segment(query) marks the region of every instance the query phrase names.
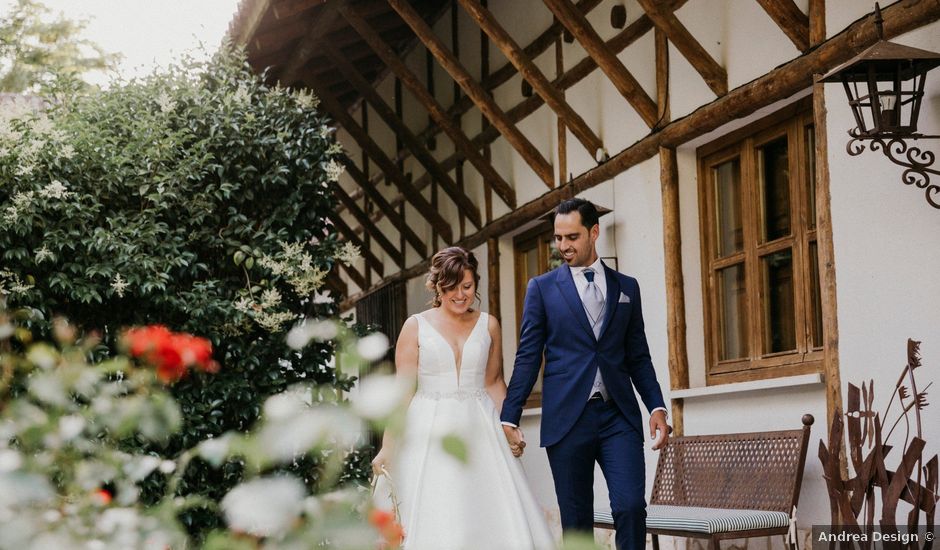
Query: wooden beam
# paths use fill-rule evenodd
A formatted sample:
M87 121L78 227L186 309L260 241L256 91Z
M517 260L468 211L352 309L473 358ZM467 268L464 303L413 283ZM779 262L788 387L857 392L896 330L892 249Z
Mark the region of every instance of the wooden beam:
M671 10L664 9L656 0L638 0L638 2L656 26L662 30L670 40L702 77L715 94L720 97L726 94L728 90L726 70L714 60L711 56L681 23Z
M654 102L601 38L582 14L571 4L570 0L543 0L556 17L578 41L625 99L630 103L649 127L653 128L657 120L657 110Z
M447 48L407 0L388 0L389 4L402 18L431 52L442 66L471 98L480 110L539 177L550 189L554 187L554 178L551 166L541 153L518 129L508 118L495 101L470 74L453 54Z
M399 267L404 267L404 256L402 251L392 244L390 240L380 231L376 225L372 223L368 215L359 206L339 185L334 183L331 187L334 193L346 207L353 216L358 222L369 234L386 252ZM381 270L378 270L381 276Z
M474 234L458 242L458 246L471 249L539 217L563 200L574 196L609 180L630 168L653 157L662 146L675 147L714 130L732 120L750 115L765 106L787 98L811 85L812 75L825 72L853 57L879 40L870 16L858 20L817 48L730 92L681 119L672 122L659 131L626 148L604 164L587 171L575 179L504 215ZM884 39L889 40L898 35L923 27L940 19L940 4L911 0L902 0L882 10L884 22ZM430 260L425 260L386 280L405 280L426 273ZM357 297L349 297L353 303Z
M333 64L338 67L351 84L362 95L402 141L416 159L425 167L427 171L441 186L454 201L460 211L478 228L483 227L479 209L473 202L457 185L447 172L445 172L431 154L405 124L379 95L371 84L328 43L324 42L320 47Z
M817 46L826 40L825 0L809 0L808 16L809 20L809 41L811 46Z
M442 106L431 96L415 74L411 71L389 46L354 9L348 6L339 6L339 12L370 46L427 110L436 123L440 125L452 140L457 148L492 186L509 208L516 207L516 198L514 190L477 151L463 132L450 118Z
M230 32L232 43L236 46L242 46L247 47L257 30L260 23L266 14L272 4L272 0L256 0L248 4L248 10L244 13L239 13L238 19L233 26Z
M351 265L347 265L343 263L338 264L353 281L359 287L364 291L369 289L365 278L355 267Z
M792 0L757 0L763 9L801 52L806 51L810 46L809 33L809 17L801 11Z
M665 261L668 362L671 389L687 389L689 385L689 369L686 340L686 323L684 289L684 278L682 269L679 179L676 150L662 146L659 150L663 217L664 256Z
M615 55L654 28L650 19L643 15L606 43ZM589 56L580 61L561 77L555 80L553 84L560 90L567 90L579 82L597 68L595 60ZM511 119L517 122L537 110L544 102L538 94L524 100L507 112ZM497 139L500 135L495 128L489 127L484 122L483 130L471 141L476 148L483 148ZM453 169L457 164L459 155L454 154L441 162L442 167L446 170ZM430 182L430 178L426 174L416 180L415 185L420 189L424 189ZM676 8L684 4L686 0L677 0L671 5ZM404 200L401 196L391 201L393 206ZM565 172L561 181L565 181L568 172Z
M530 83L535 91L568 127L584 146L592 157L596 159L602 158L603 144L600 139L588 126L581 116L573 110L558 91L499 23L489 10L483 7L478 0L459 0L462 7L470 15L517 69L522 76Z
M824 83L815 83L813 87L813 97L815 156L817 247L824 344L823 361L826 389L827 417L827 426L832 426L832 420L843 412L842 392L840 371L835 260L833 240L828 152L827 113L826 109ZM848 469L844 452L841 458L843 473Z
M304 66L315 54L319 54L318 46L338 17L336 9L337 4L346 0L339 0L339 2L331 2L326 4L309 26L299 45L295 49L279 74L279 80L286 86L292 86L299 78L299 74Z
M346 222L339 215L335 214L330 216L330 220L343 236L347 240L351 242L359 248L361 253L367 264L378 272L382 272L383 267L383 263L372 251L366 244Z
M424 242L404 220L400 217L395 209L371 182L352 160L344 156L341 159L349 175L396 228L421 257L427 256L427 248ZM371 223L376 223L375 217Z
M329 290L333 291L336 295L337 299L348 295L348 286L339 275L337 270L331 270L326 279L326 284Z
M492 238L487 240L488 280L488 313L501 322L500 295L500 262L499 243L497 238Z
M565 182L568 178L567 151L567 129L564 121L558 118L556 125L558 165L558 182ZM562 38L560 35L556 40L555 55L556 75L556 79L561 78L564 74L564 59L562 42Z
M397 166L362 128L345 110L334 97L325 90L315 81L311 80L311 86L321 101L322 105L351 136L368 156L372 161L376 163L388 179L396 184L408 201L412 203L415 207L444 238L448 243L453 242L453 235L449 224L427 201L408 179L401 172Z
M671 115L669 101L669 70L668 41L664 32L657 28L654 33L657 101L658 115L658 127L670 121Z
M283 0L272 7L272 12L276 20L285 19L302 13L312 8L325 3L327 0L291 0L283 1Z

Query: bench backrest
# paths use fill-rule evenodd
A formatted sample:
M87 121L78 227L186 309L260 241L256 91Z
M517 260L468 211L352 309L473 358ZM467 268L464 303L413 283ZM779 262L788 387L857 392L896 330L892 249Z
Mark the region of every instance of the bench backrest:
M804 428L795 430L677 437L670 439L668 445L660 452L650 504L735 509L755 509L790 513L798 499L813 416L808 414L803 417Z

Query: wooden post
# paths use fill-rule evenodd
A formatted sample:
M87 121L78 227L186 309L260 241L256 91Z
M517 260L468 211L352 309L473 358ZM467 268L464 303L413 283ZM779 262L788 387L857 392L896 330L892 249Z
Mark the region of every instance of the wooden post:
M826 40L825 9L826 11L825 0L809 0L809 38L811 46L815 46L820 44Z
M501 322L500 295L500 280L499 244L497 238L492 238L487 240L488 277L489 281L488 290L488 313Z
M837 312L836 276L832 235L831 201L828 153L827 116L824 84L818 82L813 85L813 99L816 175L816 214L818 257L824 345L823 367L825 376L827 412L827 428L832 425L833 418L843 412L841 380L839 362L839 338ZM846 457L843 451L841 458L843 473L847 471Z
M562 185L567 179L567 129L564 120L558 116L557 123L558 170L558 186ZM560 79L564 73L564 58L563 53L562 38L559 36L556 40L555 53L556 79ZM564 94L564 89L560 89L559 93Z
M668 363L671 389L687 389L689 385L689 372L687 351L684 288L684 280L682 268L680 211L679 204L679 178L675 148L660 147L659 156L661 171L661 180L666 291L668 354ZM677 435L681 435L682 423L682 409L681 400L673 400L673 427Z
M655 55L658 120L657 127L667 124L671 121L671 117L669 101L669 70L668 41L664 32L657 28L654 31Z

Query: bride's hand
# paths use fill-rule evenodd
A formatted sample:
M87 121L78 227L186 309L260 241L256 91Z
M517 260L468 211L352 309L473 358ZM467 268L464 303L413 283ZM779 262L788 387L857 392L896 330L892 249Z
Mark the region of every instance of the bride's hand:
M387 470L389 463L389 459L388 454L383 447L383 449L379 451L375 458L371 462L373 474L377 476L383 474L383 470Z
M506 425L503 425L504 433L509 444L510 449L513 455L518 458L523 454L526 444L522 430L519 428Z

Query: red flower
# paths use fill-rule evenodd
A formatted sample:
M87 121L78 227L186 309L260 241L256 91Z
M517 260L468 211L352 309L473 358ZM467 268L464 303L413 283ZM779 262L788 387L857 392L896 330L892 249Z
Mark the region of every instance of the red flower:
M158 378L165 383L173 383L182 378L190 367L196 367L206 372L218 372L218 364L212 360L212 344L206 339L183 333L173 333L167 327L160 325L150 325L152 326L132 328L125 333L124 341L131 356L143 360L155 367Z
M113 496L107 489L99 488L92 493L92 498L95 503L101 506L105 506L109 504L112 500Z
M369 514L369 521L380 533L383 539L383 546L389 548L397 548L401 546L405 534L402 526L396 520L394 514L388 511L377 509L372 509Z

